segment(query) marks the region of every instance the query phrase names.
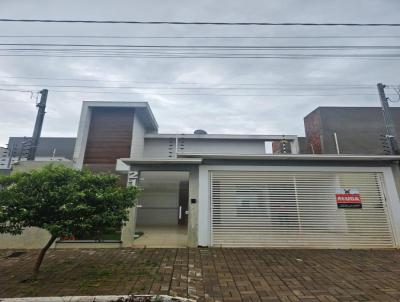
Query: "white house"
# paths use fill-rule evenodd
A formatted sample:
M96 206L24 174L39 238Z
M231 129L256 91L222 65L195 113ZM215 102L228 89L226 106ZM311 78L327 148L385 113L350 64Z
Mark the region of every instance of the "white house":
M298 139L296 135L247 135L207 134L201 130L193 134L159 134L156 120L148 104L144 102L84 102L76 141L73 161L76 168L87 168L96 171L111 171L120 173L123 184L140 186L143 190L139 198L137 207L131 209L130 219L118 237L100 242L88 240L59 240L55 247L133 247L138 246L161 247L207 246L214 247L362 248L387 248L400 247L400 208L399 195L400 185L399 156L343 155L311 155L299 154ZM284 147L279 154L269 154L267 145L272 142L275 146ZM26 247L23 240L14 239L14 245ZM34 247L31 241L29 247Z
M74 158L77 167L89 167L95 170L113 169L117 159L117 171L128 174L127 185L138 185L144 189L136 208L132 210L131 220L122 232L122 246L144 245L151 246L204 246L352 248L373 248L396 247L400 246L399 156L327 155L298 155L298 140L294 135L161 134L148 103L84 102L82 112ZM292 154L266 154L266 142L285 142ZM135 231L145 233L137 240L133 240ZM346 203L340 200L341 196L350 201Z

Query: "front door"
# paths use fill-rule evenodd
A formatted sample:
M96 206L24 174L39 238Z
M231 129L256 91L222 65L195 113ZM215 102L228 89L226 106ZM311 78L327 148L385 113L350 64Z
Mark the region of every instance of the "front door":
M178 224L181 225L187 225L188 223L188 209L189 189L189 182L187 181L181 181L179 184L179 197L178 218Z

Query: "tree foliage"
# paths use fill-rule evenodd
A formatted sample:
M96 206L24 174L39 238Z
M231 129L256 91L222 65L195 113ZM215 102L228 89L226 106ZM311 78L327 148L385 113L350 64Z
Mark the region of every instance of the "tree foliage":
M49 231L52 241L59 237L68 237L80 234L86 234L98 239L104 234L121 227L128 218L129 209L134 205L138 190L134 187L122 187L118 185L118 176L107 173L94 173L84 170L83 171L65 167L61 165L49 165L41 169L28 172L14 174L0 178L0 233L21 234L26 227L38 227Z

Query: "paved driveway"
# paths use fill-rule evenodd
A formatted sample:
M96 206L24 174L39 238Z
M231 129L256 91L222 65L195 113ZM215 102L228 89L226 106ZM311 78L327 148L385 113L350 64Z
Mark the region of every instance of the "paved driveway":
M276 250L254 249L104 249L102 250L52 250L46 257L39 280L35 282L22 282L30 273L37 251L29 251L17 257L4 257L12 251L0 251L0 297L113 294L142 293L169 294L192 298L196 298L200 301L365 301L400 301L400 250L355 250Z

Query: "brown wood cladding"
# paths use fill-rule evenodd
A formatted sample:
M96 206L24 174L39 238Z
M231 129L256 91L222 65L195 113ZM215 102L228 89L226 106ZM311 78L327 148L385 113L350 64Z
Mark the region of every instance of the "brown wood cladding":
M116 159L120 158L129 157L131 147L134 110L133 108L94 108L92 111L90 124L84 159L84 164L116 164Z

